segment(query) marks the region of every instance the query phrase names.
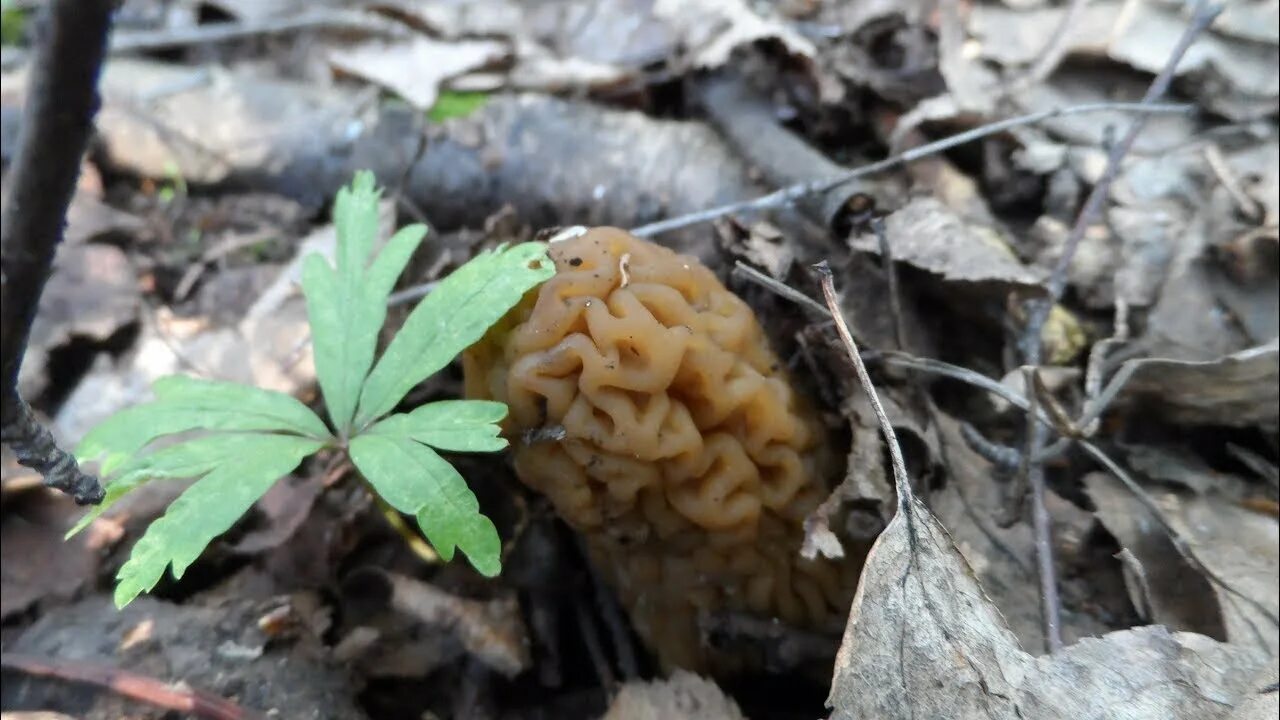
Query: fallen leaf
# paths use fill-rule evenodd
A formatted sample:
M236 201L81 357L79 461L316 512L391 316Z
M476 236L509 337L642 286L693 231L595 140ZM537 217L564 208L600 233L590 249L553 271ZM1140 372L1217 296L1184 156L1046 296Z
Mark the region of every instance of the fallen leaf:
M1174 628L1217 635L1239 646L1255 646L1273 658L1280 653L1280 638L1277 634L1280 603L1275 591L1280 581L1280 529L1275 518L1247 510L1214 493L1152 492L1164 516L1184 541L1190 553L1222 582L1211 582L1179 555L1161 525L1138 500L1110 475L1095 472L1085 477L1086 488L1098 508L1097 515L1125 548L1129 549L1145 568L1156 621Z
M973 572L975 578L1023 648L1042 648L1044 639L1035 568L1033 535L1029 523L1021 519L1004 528L997 521L1005 512L1010 478L997 478L993 466L965 443L957 420L943 413L938 414L938 432L946 448L947 478L945 486L929 495L930 507ZM1104 596L1101 583L1091 582L1084 584L1088 595L1072 594L1072 587L1064 584L1061 629L1065 643L1100 636L1113 628L1085 609L1105 608L1101 614L1120 615L1115 600ZM1055 550L1064 574L1079 550L1067 547L1067 539L1077 532L1079 511L1051 492L1045 504L1051 519ZM1106 568L1089 568L1088 581L1100 580Z
M1145 627L1084 639L1051 656L1037 657L1024 652L944 529L922 503L913 498L904 503L869 555L837 659L829 702L835 720L909 717L947 719L1036 718L1040 720L1074 720L1090 717L1161 718L1165 720L1210 720L1223 717L1252 690L1246 682L1267 660L1253 648L1217 642L1191 633L1172 633L1161 627Z
M714 682L683 670L676 670L668 679L649 682L631 681L621 687L602 720L742 720L744 716L734 701L726 695Z
M248 532L230 547L232 551L243 555L253 555L279 546L288 541L306 520L322 489L322 478L316 476L297 480L290 478L273 485L254 507L265 517L265 526Z
M996 230L967 223L940 202L932 198L914 198L899 210L889 215L885 222L886 234L894 259L940 276L946 281L994 284L1005 290L1017 288L1032 293L1041 291L1039 274L1021 262ZM863 234L851 239L852 249L879 254L878 239L870 234Z
M7 619L42 601L67 599L91 582L98 571L98 555L89 547L85 538L80 537L64 543L63 536L80 512L68 497L36 487L17 498L6 500L4 517L0 529L0 619Z
M141 294L133 267L125 253L115 246L101 244L64 244L57 253L53 271L40 298L39 309L32 326L26 354L20 373L20 386L26 398L37 397L49 379L46 374L50 352L76 338L102 343L128 325L137 321L141 302Z
M1202 104L1233 119L1246 119L1275 110L1280 86L1273 68L1278 39L1274 29L1275 1L1226 3L1227 12L1189 48L1177 70L1177 77L1192 76L1198 81L1187 85ZM1069 54L1113 60L1153 74L1162 69L1187 25L1189 14L1182 4L1148 1L1130 2L1109 0L1089 3L1067 30L1066 47ZM977 3L968 16L968 30L977 39L980 57L1011 68L1031 63L1042 53L1047 39L1055 33L1066 11L1065 5L1016 8L1000 3Z
M702 69L718 67L726 63L736 48L761 40L769 39L779 41L791 55L812 59L815 53L814 45L779 18L757 14L745 0L654 0L653 15L664 23L679 37L679 45L687 49L686 63L692 67Z
M332 65L346 73L363 78L391 90L420 110L427 111L434 105L442 82L471 70L499 61L508 55L508 46L501 42L486 40L444 42L421 36L409 40L390 42L374 42L347 49L332 50L328 58Z
M108 205L87 192L78 191L73 197L67 213L67 225L64 235L63 246L86 243L114 235L134 236L145 231L148 226L141 218Z
M1280 417L1280 344L1273 341L1266 345L1247 349L1216 359L1201 361L1149 358L1126 361L1116 375L1132 373L1117 395L1118 403L1160 408L1161 422L1242 427L1261 425L1275 427Z

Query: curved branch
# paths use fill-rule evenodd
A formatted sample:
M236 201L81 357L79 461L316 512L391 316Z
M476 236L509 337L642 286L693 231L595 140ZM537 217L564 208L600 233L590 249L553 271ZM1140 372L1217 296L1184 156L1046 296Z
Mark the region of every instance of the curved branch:
M3 428L0 438L13 449L20 463L41 472L47 485L73 495L80 504L99 503L104 493L97 479L82 472L71 455L57 446L48 430L40 425L17 391L17 379L31 326L65 226L65 217L75 186L98 106L97 84L110 26L113 3L108 0L55 0L45 7L40 20L32 64L32 86L24 111L24 131L11 170L11 191L0 222L0 424Z

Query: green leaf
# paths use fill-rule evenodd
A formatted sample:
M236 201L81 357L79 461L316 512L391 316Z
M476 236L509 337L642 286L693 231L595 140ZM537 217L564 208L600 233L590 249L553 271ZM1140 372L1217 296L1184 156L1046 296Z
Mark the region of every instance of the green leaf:
M435 103L426 116L431 122L440 123L453 118L464 117L476 111L488 101L489 94L481 92L466 92L445 90L440 93Z
M160 449L150 454L133 458L119 468L106 481L106 493L103 502L94 507L69 530L64 539L77 534L123 496L151 480L199 477L246 451L251 452L258 446L263 434L227 433L205 436Z
M135 546L129 559L118 572L115 599L117 607L124 607L138 595L153 588L171 563L174 578L179 578L212 540L227 530L282 476L294 470L302 459L324 446L322 441L287 435L218 435L200 439L226 443L221 456L223 460L192 485L173 502L162 517L153 522Z
M405 437L441 450L464 452L491 452L507 447L507 441L499 436L502 428L497 424L506 416L507 408L502 402L474 400L452 400L426 404L409 413L388 416L371 427L368 433Z
M16 45L22 42L25 37L29 11L15 6L11 0L6 0L0 7L0 41L5 45Z
M329 431L320 418L302 402L288 394L231 382L200 379L182 375L163 377L154 383L153 390L160 402L203 410L232 410L242 413L255 414L280 420L281 428L319 439L329 437Z
M409 438L380 434L365 434L351 440L349 450L352 461L383 499L398 511L415 516L426 537L445 560L451 560L456 546L463 551L477 571L488 577L496 576L500 570L500 541L493 523L479 512L479 503L457 470L430 448Z
M386 302L395 282L426 233L425 225L406 226L392 238L370 267L366 268L378 230L378 192L372 172L363 171L356 174L351 186L340 191L335 202L334 220L337 236L336 268L318 254L313 254L304 261L302 284L312 333L317 375L333 425L343 435L349 428L363 382L373 362L378 333L386 318Z
M361 428L392 410L410 389L445 366L460 352L474 343L529 290L554 274L554 266L546 256L546 244L531 242L479 255L448 276L413 310L368 377L361 395L355 426Z
M76 448L75 455L82 461L101 459L100 472L109 476L122 464L154 439L197 429L218 430L295 432L318 439L328 438L329 433L321 419L297 399L286 394L233 383L198 379L185 376L170 376L157 381L153 387L157 397L155 401L126 409L112 416L91 430Z

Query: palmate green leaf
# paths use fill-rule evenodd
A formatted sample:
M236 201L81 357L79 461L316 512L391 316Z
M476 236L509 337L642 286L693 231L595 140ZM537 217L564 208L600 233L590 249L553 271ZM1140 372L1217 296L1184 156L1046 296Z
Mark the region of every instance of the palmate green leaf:
M91 430L76 448L75 455L82 461L101 460L99 470L104 475L111 475L126 461L149 443L161 437L198 429L219 430L292 432L318 439L329 438L329 432L321 419L301 402L287 394L228 382L205 380L177 375L160 379L153 385L156 401L126 409L112 416Z
M102 503L94 507L66 534L68 538L81 531L113 504L133 490L152 480L200 477L246 453L252 454L265 443L273 447L277 436L254 433L219 433L193 439L160 449L150 454L133 457L106 478L106 494Z
M508 414L506 405L499 402L475 400L451 400L426 404L407 414L397 414L386 417L368 429L366 433L405 437L441 450L461 452L492 452L507 447L507 441L499 436L501 429L498 423Z
M312 334L317 375L332 422L341 435L348 430L365 377L372 365L379 331L386 318L386 302L395 282L426 233L425 225L407 226L395 234L372 263L366 267L378 230L377 210L379 195L372 173L365 171L356 174L351 186L340 191L335 202L334 219L337 235L336 268L318 254L313 254L304 261L302 283Z
M445 560L451 560L456 546L463 551L477 571L488 577L496 576L500 570L500 541L493 523L479 512L478 501L456 469L430 448L409 438L385 434L364 434L350 441L349 451L352 461L383 499L398 511L415 516L426 537Z
M479 255L448 276L413 310L368 377L361 393L355 427L360 428L391 411L410 389L444 367L463 350L474 343L529 290L554 274L554 265L546 256L546 244L531 242Z
M216 451L218 442L227 443L218 454L222 459L174 501L163 516L151 524L135 546L129 559L119 571L114 597L117 607L124 607L139 594L151 590L171 564L174 578L179 578L212 540L229 529L279 478L294 470L303 458L321 448L324 441L290 435L220 434L200 439L209 442L205 450ZM192 457L191 467L203 467Z

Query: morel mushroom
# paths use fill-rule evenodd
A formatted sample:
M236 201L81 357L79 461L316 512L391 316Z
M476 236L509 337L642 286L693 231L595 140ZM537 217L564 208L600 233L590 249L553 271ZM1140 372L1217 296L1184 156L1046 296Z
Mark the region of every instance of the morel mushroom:
M595 228L549 247L557 272L464 355L467 396L506 401L519 479L549 498L560 515L587 538L593 561L612 582L641 636L654 648L664 666L706 669L710 659L697 630L698 612L736 609L810 628L842 623L856 580L856 569L845 563L800 558L803 519L827 494L821 431L814 414L792 388L750 308L697 261L614 228ZM531 430L558 426L565 430L560 440L523 442L518 438Z

